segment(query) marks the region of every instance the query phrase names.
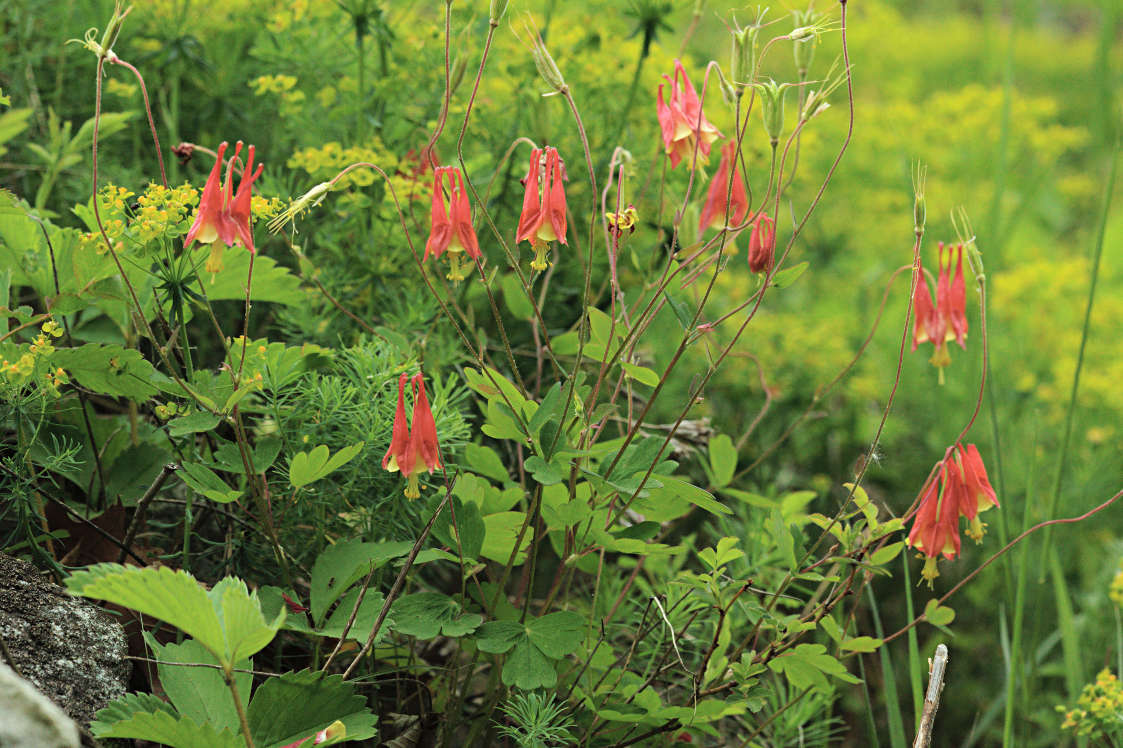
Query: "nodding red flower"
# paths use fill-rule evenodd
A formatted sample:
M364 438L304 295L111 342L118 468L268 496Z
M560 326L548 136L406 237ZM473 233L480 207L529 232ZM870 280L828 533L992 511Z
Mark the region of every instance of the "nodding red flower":
M960 443L956 447L955 460L963 481L964 487L960 497L960 512L968 521L967 535L977 542L981 542L985 529L985 524L978 519L978 514L990 508L999 506L995 492L990 483L981 457L975 445L970 443L965 447Z
M696 144L701 162L707 162L712 143L723 135L705 118L700 101L680 60L675 59L674 78L663 74L667 84L660 84L657 96L657 112L666 153L670 157L672 169L677 166L684 156L692 158ZM663 89L668 83L670 87L670 103L665 102Z
M404 400L405 386L409 376L403 372L399 377L397 405L392 430L391 442L382 462L383 469L393 472L399 470L401 465L405 462L406 451L409 441L409 427L407 421Z
M556 148L548 146L544 149L532 149L529 168L525 183L524 201L516 236L516 242L528 240L537 253L531 264L532 269L541 272L549 267L546 256L550 242L555 241L567 245L566 200L563 183L564 167Z
M938 479L933 479L917 510L912 528L906 541L908 545L920 551L927 557L921 576L931 586L934 579L938 576L937 559L940 555L951 561L959 555L961 544L958 528L959 512L959 482L950 478L955 466L949 466L950 460L943 460L937 466L939 473Z
M775 237L775 222L763 212L758 212L753 221L748 253L748 262L750 270L755 273L766 272L770 269L774 259Z
M926 555L926 562L921 576L930 584L938 575L937 558L941 555L950 560L956 558L960 551L959 520L961 516L968 520L967 535L980 543L986 526L977 518L980 512L998 506L996 494L990 484L980 455L975 445L957 443L936 466L939 475L932 482L922 499L906 542Z
M382 462L383 468L391 472L399 471L407 478L406 497L412 499L420 497L419 476L423 466L430 473L442 467L440 457L435 422L425 390L422 372L411 377L404 373L400 375L398 387L398 401L392 431L391 444ZM410 381L413 399L412 425L407 424L404 398L406 379Z
M726 225L726 214L728 206L728 225L738 225L742 223L748 211L748 201L746 188L736 162L736 143L730 140L722 149L722 157L719 167L710 184L707 198L702 210L699 225L699 234L711 227L720 229ZM730 173L732 169L732 186L730 190Z
M476 235L472 223L471 210L460 169L453 167L438 167L434 174L431 216L431 232L426 244L424 260L432 256L438 258L447 251L450 256L450 270L447 276L450 281L459 282L465 278L459 253L466 253L471 259L478 259L481 255ZM444 182L447 175L450 211L445 208Z
M951 274L952 256L949 248L946 264L944 260L944 245L941 241L938 246L938 276L934 305L930 296L929 288L922 267L913 298L916 315L914 326L912 351L916 350L921 343L930 342L936 347L930 362L938 368L940 384L944 382L944 368L950 364L951 358L946 344L954 339L964 350L968 327L965 310L966 295L962 264L963 246L957 245L958 263L953 281Z
M236 194L233 193L233 169L243 147L242 140L236 143L234 156L228 162L224 187L221 181L221 170L228 143L224 141L219 145L214 166L204 187L194 221L185 238L185 250L195 241L212 244L211 254L206 264L206 271L217 274L222 268L222 256L226 248L240 244L252 253L256 252L250 223L253 182L259 177L263 169L263 164L254 169L254 145L248 147L247 159Z

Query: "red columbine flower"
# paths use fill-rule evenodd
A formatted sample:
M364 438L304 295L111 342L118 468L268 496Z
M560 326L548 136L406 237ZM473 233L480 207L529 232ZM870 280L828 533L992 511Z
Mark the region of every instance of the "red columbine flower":
M557 150L551 146L544 149L534 148L531 153L529 170L526 178L522 213L520 217L515 242L529 240L537 255L531 264L532 269L541 272L548 268L546 257L550 241L556 241L567 246L566 231L566 199L563 186L564 168Z
M728 206L728 225L738 225L742 223L748 211L748 199L745 185L736 162L736 143L730 140L722 149L722 158L718 169L710 184L707 198L702 210L699 225L699 234L711 227L719 229L726 225L727 193L729 197ZM732 190L729 185L731 168L733 172Z
M775 222L763 212L758 212L753 221L753 226L750 236L748 255L749 268L753 273L768 272L773 262L775 243Z
M406 418L404 399L405 386L409 376L403 372L399 377L398 392L398 398L394 422L392 428L392 438L387 452L382 461L383 469L393 472L401 469L401 465L405 463L405 456L409 441L409 428Z
M955 454L956 465L963 482L963 490L960 497L959 511L968 521L967 535L977 542L981 542L985 529L985 524L978 519L978 514L990 508L999 506L995 492L990 483L981 457L975 445L970 443L965 447L958 443Z
M424 387L423 375L419 372L410 379L407 374L401 374L398 387L398 398L390 445L382 463L383 468L391 472L399 471L407 478L406 497L412 499L420 497L419 476L421 465L430 473L442 467L434 420ZM410 381L414 399L412 428L407 424L404 400L406 379Z
M937 559L941 554L950 561L959 555L961 543L958 530L959 490L960 483L948 479L955 466L949 467L949 458L936 465L939 471L938 479L933 479L918 508L913 526L905 543L924 553L927 558L921 576L930 584L938 576Z
M944 262L944 245L941 241L938 246L939 255L938 264L939 271L934 305L931 299L929 288L922 268L914 293L913 301L916 312L913 335L913 352L921 343L930 342L936 347L930 362L938 368L940 384L944 382L944 368L950 364L951 358L946 344L954 339L964 350L968 326L965 310L966 296L962 262L963 246L957 245L958 261L954 281L951 277L951 250L947 251L947 263Z
M448 250L450 256L450 270L446 278L455 282L463 281L465 277L459 253L463 252L473 259L478 259L481 255L476 235L472 223L471 210L460 169L454 167L439 167L435 169L431 216L431 232L425 248L424 258L439 257ZM444 193L444 181L447 174L450 212L446 209Z
M941 554L949 560L958 557L960 544L958 521L961 516L968 520L967 535L980 543L985 526L978 518L978 514L998 504L995 492L990 484L980 455L974 444L964 445L957 443L937 465L938 478L934 479L922 499L906 542L928 556L921 576L930 584L938 574L937 557Z
M235 153L227 167L224 187L221 183L221 169L228 143L224 141L219 145L215 164L211 171L201 196L195 219L185 238L185 250L195 241L212 244L211 254L206 264L206 272L217 273L222 269L222 256L226 248L240 244L253 254L255 250L250 222L253 182L261 175L263 164L254 171L254 145L249 145L246 165L243 170L237 193L233 194L233 168L243 148L242 140L236 143Z
M670 86L670 103L665 103L663 90L665 84L660 84L657 96L657 114L661 129L666 153L671 158L671 165L674 169L684 156L692 156L697 143L700 160L706 163L713 142L723 135L706 119L702 111L701 103L680 61L676 59L673 79L669 76L663 76Z

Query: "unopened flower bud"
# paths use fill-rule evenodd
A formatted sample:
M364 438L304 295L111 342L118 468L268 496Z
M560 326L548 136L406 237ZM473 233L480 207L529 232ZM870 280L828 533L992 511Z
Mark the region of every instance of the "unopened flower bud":
M741 87L750 84L753 78L756 58L756 46L759 27L754 25L741 28L735 28L732 32L732 44L731 75L733 83Z
M784 111L784 98L787 86L786 84L778 84L770 80L766 83L756 84L761 96L763 124L773 146L777 144L783 129Z
M505 14L509 4L509 0L491 0L489 8L490 25L494 27L498 26L502 18Z
M740 88L729 82L722 73L720 68L716 68L718 73L719 83L719 87L721 91L723 99L727 104L731 105L735 104L740 92Z

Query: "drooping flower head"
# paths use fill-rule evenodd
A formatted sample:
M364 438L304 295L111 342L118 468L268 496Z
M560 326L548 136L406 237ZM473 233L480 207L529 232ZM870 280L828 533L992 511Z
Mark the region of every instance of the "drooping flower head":
M960 551L961 543L958 528L958 483L949 479L949 460L937 464L938 477L933 479L920 504L914 519L914 523L906 541L908 545L922 552L927 558L921 575L930 585L938 574L937 559L940 555L949 560L955 559Z
M726 213L728 208L728 225L738 225L742 223L748 211L748 201L746 188L737 164L736 142L731 140L722 149L722 156L719 167L710 184L707 198L702 208L699 226L699 234L710 228L721 228L726 225ZM732 170L732 185L730 189L730 174Z
M250 224L253 182L260 176L264 166L259 164L254 171L254 145L248 147L247 158L236 195L233 190L233 168L241 153L243 146L242 140L235 145L235 153L228 163L224 186L221 179L221 171L228 142L221 143L217 151L215 164L204 187L194 221L185 238L185 250L195 241L212 244L211 254L206 264L206 271L217 274L222 268L222 256L226 248L240 244L252 253L256 251Z
M399 376L397 405L392 430L391 443L382 462L383 468L391 472L398 471L407 479L406 498L414 499L420 497L419 474L423 469L430 473L442 467L435 422L425 390L422 372L411 377L404 373ZM407 423L404 397L407 379L410 383L413 399L412 425Z
M548 146L544 149L532 149L528 173L525 179L524 199L516 236L516 242L529 240L537 255L531 264L532 269L541 272L549 267L546 257L550 242L555 241L567 245L566 198L563 185L564 167L556 149Z
M968 520L967 535L980 543L986 526L977 518L980 512L998 505L996 494L990 484L980 455L974 444L963 445L958 442L935 467L936 474L922 498L906 543L925 554L926 560L922 576L930 585L938 574L937 558L941 555L950 560L956 558L960 551L959 522L960 516Z
M660 84L657 96L657 114L661 129L665 150L671 161L671 165L674 169L684 157L692 158L696 145L699 153L699 160L705 163L708 159L713 142L723 135L705 118L699 98L692 85L680 60L675 59L674 78L663 74L667 84ZM670 86L670 102L666 102L664 96L664 85Z
M974 444L963 445L958 443L955 452L955 463L963 483L963 491L960 497L960 512L968 521L967 535L977 542L981 542L985 529L985 524L978 519L978 514L990 508L999 506L996 494L990 483L981 457L978 450Z
M916 315L914 323L912 351L922 343L931 342L936 349L929 362L938 367L940 384L944 382L944 369L952 361L946 344L954 339L964 350L968 327L965 310L966 294L962 263L963 246L957 246L958 260L954 281L951 275L952 253L948 249L946 262L943 242L938 244L938 276L934 305L922 267L913 298Z
M431 215L431 231L426 246L424 256L426 260L431 256L438 258L447 251L450 256L450 269L447 278L455 282L462 281L465 277L459 254L464 253L474 260L481 256L477 238L472 223L471 210L460 169L454 167L438 167L434 173ZM448 201L450 209L446 209L444 184L447 176Z
M748 262L750 270L755 273L767 272L771 267L774 259L775 239L775 225L773 220L762 211L757 213L753 221L753 226L750 236L748 256Z

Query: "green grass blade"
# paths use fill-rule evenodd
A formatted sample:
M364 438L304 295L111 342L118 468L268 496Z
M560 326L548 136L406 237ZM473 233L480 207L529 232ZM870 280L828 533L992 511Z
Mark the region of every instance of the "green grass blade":
M890 745L894 748L907 748L908 744L906 740L893 664L886 645L879 648L885 688L886 707L890 736ZM876 633L879 638L884 638L884 633L876 599L871 586L867 585L866 589L869 600Z

